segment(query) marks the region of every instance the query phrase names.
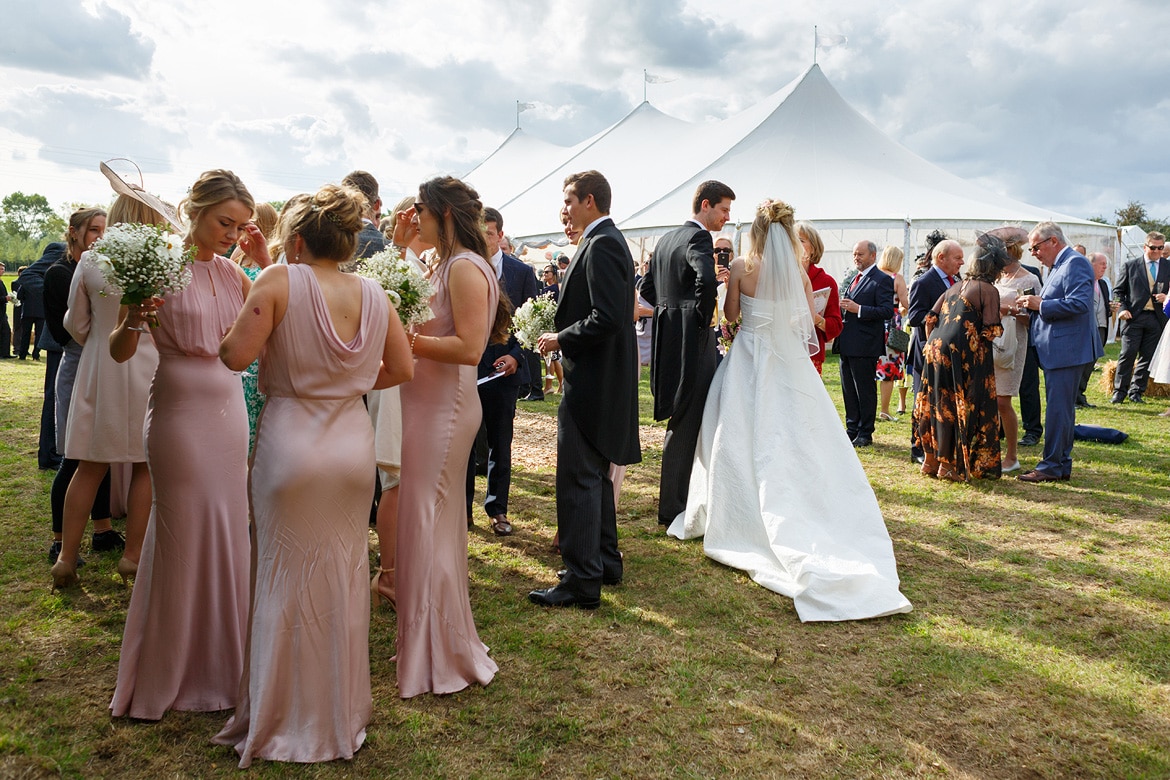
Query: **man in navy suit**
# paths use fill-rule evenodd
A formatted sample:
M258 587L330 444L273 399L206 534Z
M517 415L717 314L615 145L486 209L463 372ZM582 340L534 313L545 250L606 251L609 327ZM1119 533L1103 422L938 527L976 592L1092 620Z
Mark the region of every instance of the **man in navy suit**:
M529 381L527 362L523 358L521 346L512 334L504 344L489 344L479 362L478 375L480 379L496 374L501 375L478 386L487 443L487 485L484 508L494 533L500 537L512 534L513 528L507 516L511 469L511 449L513 438L513 426L520 387ZM498 210L488 207L483 212L488 249L495 251L489 260L495 269L502 294L506 295L514 310L538 293L535 276L526 264L498 248L503 228L502 216ZM468 463L466 487L466 504L470 525L474 498L475 452L473 447Z
M841 382L846 413L846 432L855 447L871 446L875 426L877 399L875 368L877 357L885 351L885 323L895 312L893 278L876 267L876 246L871 240L856 243L853 252L854 263L859 272L850 284L841 303L843 329L836 342L839 346Z
M1149 365L1168 318L1163 310L1170 285L1170 262L1161 258L1167 241L1161 232L1149 232L1146 237L1144 257L1128 260L1124 265L1117 281L1116 292L1121 302L1117 317L1121 323L1121 348L1115 376L1112 403L1119 404L1127 399L1136 403L1142 403L1149 376Z
M375 177L366 171L356 170L347 175L342 181L343 185L351 187L361 192L366 200L366 207L362 216L362 230L358 233L355 258L367 258L386 248L386 239L377 226L382 205L379 193L379 186Z
M958 278L958 274L963 262L963 250L957 242L944 238L931 249L931 266L912 283L909 292L908 321L913 330L908 355L909 366L912 372L915 399L920 388L924 359L922 350L926 342L925 319L937 301ZM924 453L912 442L911 457L915 463L923 463Z
M559 585L530 592L529 600L541 606L595 609L600 605L601 586L621 583L624 571L618 544L613 485L609 476L610 464L625 465L640 462L637 392L639 365L633 318L634 305L633 260L626 240L609 215L612 195L608 180L594 170L570 175L565 181L563 213L568 215L570 228L582 234L576 251L564 274L555 321L558 331L542 334L537 344L542 353L560 350L564 375L564 391L558 413L556 493L559 540L565 573Z
M1072 465L1071 452L1074 440L1075 404L1080 379L1087 365L1096 361L1103 353L1093 313L1095 275L1088 260L1068 246L1060 227L1053 222L1041 222L1029 235L1030 251L1050 272L1041 295L1022 296L1018 299L1020 307L1037 313L1032 318L1030 334L1045 376L1045 426L1043 458L1032 471L1019 475L1018 479L1028 483L1070 480Z

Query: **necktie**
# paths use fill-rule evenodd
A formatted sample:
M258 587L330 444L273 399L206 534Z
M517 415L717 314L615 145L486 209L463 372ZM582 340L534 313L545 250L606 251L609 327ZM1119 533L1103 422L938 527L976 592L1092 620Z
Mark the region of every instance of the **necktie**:
M849 292L853 292L855 290L864 274L859 272L854 278L849 288Z

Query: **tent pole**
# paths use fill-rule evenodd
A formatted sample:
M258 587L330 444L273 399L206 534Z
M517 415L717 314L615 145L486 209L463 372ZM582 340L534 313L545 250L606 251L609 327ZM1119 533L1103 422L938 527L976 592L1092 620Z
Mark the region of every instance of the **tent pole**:
M816 65L817 61L817 27L818 26L814 25L814 43L813 60L813 64Z

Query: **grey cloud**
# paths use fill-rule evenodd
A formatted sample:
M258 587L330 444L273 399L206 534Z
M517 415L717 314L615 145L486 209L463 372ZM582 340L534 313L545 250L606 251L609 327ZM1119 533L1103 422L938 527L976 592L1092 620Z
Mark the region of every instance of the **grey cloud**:
M10 129L34 138L43 144L38 156L69 168L93 170L98 160L122 155L133 159L145 170L171 171L170 154L186 144L186 137L159 120L149 102L139 102L141 98L102 92L87 91L77 87L41 87L16 93L1 110Z
M129 17L103 4L97 4L94 15L87 11L80 0L37 0L6 4L0 29L0 63L16 67L82 78L97 78L107 75L135 78L144 77L149 71L154 49L154 44L132 33Z

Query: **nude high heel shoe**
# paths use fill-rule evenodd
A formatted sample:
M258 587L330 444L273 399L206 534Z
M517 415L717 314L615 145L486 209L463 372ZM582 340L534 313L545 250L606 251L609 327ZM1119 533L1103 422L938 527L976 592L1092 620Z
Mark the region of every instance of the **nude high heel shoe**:
M391 608L396 611L396 605L395 594L393 586L389 588L384 588L381 584L381 575L384 573L390 573L392 582L393 578L394 568L388 569L376 568L374 576L371 581L370 587L371 595L371 609L376 610L383 599L388 602Z
M80 580L76 572L76 566L71 566L65 561L59 559L52 565L51 572L54 588L63 588L78 585Z
M135 578L138 568L138 564L124 556L119 561L117 565L117 572L123 582L124 586L129 585L128 581Z

